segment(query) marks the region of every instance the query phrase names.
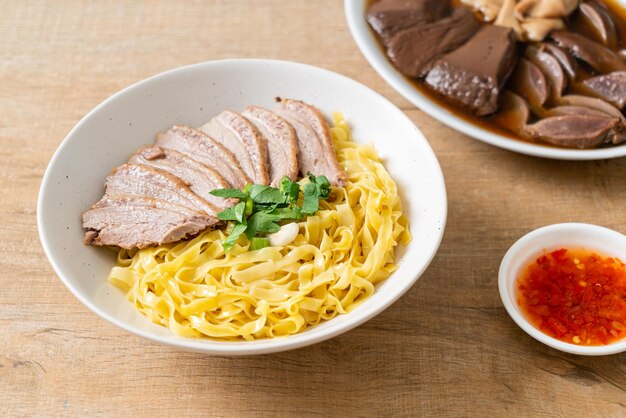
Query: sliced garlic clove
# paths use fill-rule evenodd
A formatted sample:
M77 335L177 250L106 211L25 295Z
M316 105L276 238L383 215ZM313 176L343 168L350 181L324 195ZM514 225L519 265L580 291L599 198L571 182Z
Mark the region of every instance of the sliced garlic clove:
M298 223L294 222L282 226L279 231L276 232L267 236L270 246L285 246L289 244L294 241L297 236L299 232L299 227Z

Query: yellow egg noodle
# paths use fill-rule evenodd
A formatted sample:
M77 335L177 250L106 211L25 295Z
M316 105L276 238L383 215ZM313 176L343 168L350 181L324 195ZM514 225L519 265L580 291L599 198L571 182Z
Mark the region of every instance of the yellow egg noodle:
M140 250L120 250L109 278L112 283L126 292L128 298L138 310L154 322L168 327L176 334L187 337L207 337L224 340L248 340L286 336L300 332L313 325L350 311L375 292L375 285L386 279L395 270L394 249L399 242L406 246L411 238L395 184L383 166L372 145L361 145L352 141L350 129L340 113L336 113L331 131L339 162L347 174L348 180L345 188L334 188L327 201L320 201L319 213L299 221L300 231L295 241L284 247L268 247L255 251L248 251L248 242L244 235L226 256L220 242L227 235L221 230L207 230L192 240Z

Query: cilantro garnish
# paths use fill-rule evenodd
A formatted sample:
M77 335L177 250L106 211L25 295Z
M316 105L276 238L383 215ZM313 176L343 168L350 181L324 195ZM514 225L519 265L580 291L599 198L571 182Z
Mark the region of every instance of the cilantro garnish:
M255 250L263 248L269 245L265 235L276 232L280 229L279 221L297 221L306 216L314 215L319 210L319 199L328 199L330 192L330 184L326 176L316 176L309 172L307 174L309 182L302 187L297 183L292 181L287 177L283 178L279 188L260 185L247 185L243 191L235 189L218 189L211 191L212 195L225 198L236 198L241 201L236 205L217 213L217 219L234 222L234 226L229 236L222 243L225 252L228 253L232 248L240 236L244 233L251 243L250 250ZM302 206L298 206L298 199L301 193L303 197Z

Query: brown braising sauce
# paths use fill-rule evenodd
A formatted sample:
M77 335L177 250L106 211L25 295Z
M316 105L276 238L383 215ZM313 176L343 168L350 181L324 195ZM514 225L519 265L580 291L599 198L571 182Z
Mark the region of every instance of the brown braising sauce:
M419 92L460 119L491 132L511 139L518 140L548 147L557 147L557 146L539 141L535 141L531 138L521 137L510 131L503 128L495 123L490 116L480 117L460 107L450 103L424 85L423 80L410 78L403 75ZM596 0L607 6L616 26L618 37L618 46L611 51L616 52L626 48L626 10L618 0ZM578 11L575 11L566 22L566 30L578 33L593 39L588 30L577 17ZM577 82L595 75L592 69L578 60ZM518 42L518 56L522 55L526 42ZM464 7L459 0L452 0L451 4L455 7ZM572 93L576 95L576 91L568 86L563 94ZM377 36L380 49L385 53L385 48ZM368 6L378 1L374 0L368 2Z

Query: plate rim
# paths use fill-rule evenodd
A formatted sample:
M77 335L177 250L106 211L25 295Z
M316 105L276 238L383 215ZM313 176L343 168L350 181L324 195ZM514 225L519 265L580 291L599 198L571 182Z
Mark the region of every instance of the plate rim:
M385 97L363 84L344 75L324 68L292 61L258 58L234 58L199 62L170 69L137 81L109 96L86 114L75 124L56 149L47 166L40 185L37 202L37 229L42 248L56 275L70 292L85 306L101 318L130 333L158 343L187 350L216 355L240 356L272 353L295 349L318 343L337 336L355 328L373 318L392 305L410 289L424 273L438 252L445 232L448 208L447 193L444 175L437 157L428 141L419 128L404 112ZM332 326L328 325L320 335L308 332L295 334L289 337L249 341L227 342L208 339L199 339L179 337L174 334L161 336L133 326L110 315L82 295L65 275L53 256L44 222L44 199L48 185L51 181L52 169L63 153L66 146L72 139L76 131L105 106L142 85L156 79L168 77L176 73L182 73L203 67L207 68L241 63L253 65L270 65L299 67L304 70L323 73L329 76L337 77L342 81L364 90L395 110L399 117L403 118L415 128L415 133L419 137L426 152L423 157L431 160L434 169L432 181L437 181L440 192L441 223L436 236L431 242L432 250L422 267L409 274L415 277L407 279L401 291L395 293L388 299L383 299L362 315Z
M392 88L412 104L430 116L443 124L479 141L504 149L522 154L538 157L561 160L584 161L618 158L626 156L626 143L607 148L584 150L561 148L554 147L547 145L540 145L510 138L489 131L464 120L437 104L410 84L387 59L369 27L365 18L365 4L367 0L344 0L344 11L350 32L359 50L379 76L383 78Z

